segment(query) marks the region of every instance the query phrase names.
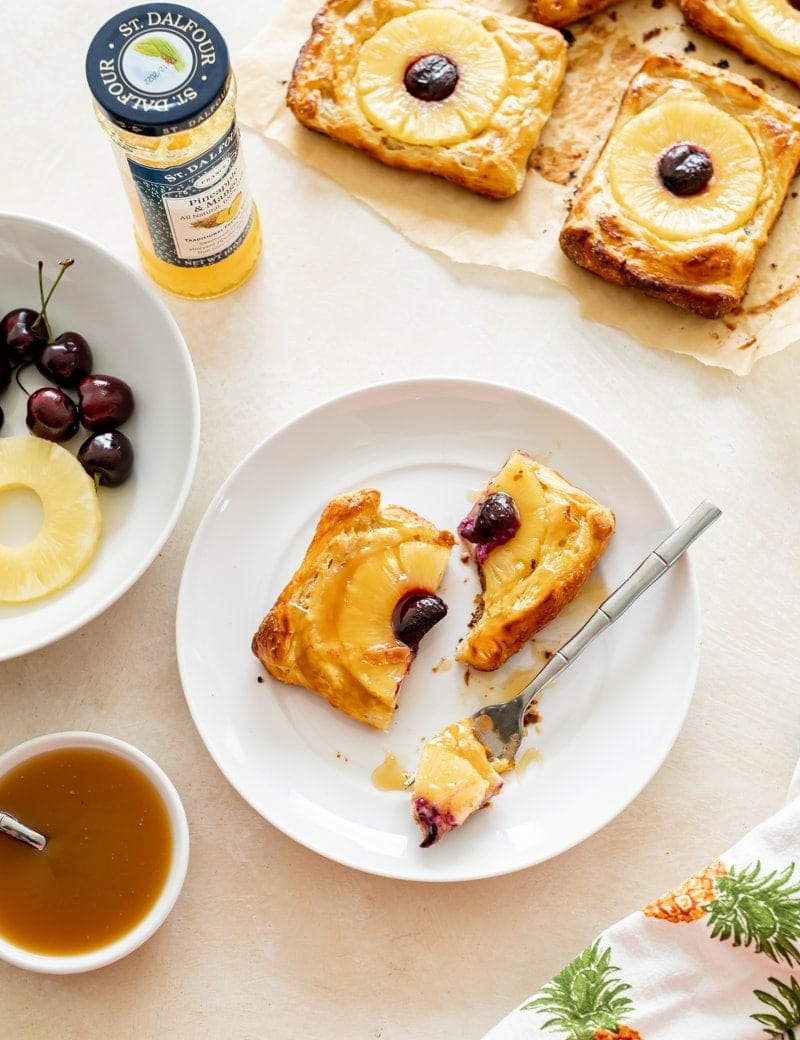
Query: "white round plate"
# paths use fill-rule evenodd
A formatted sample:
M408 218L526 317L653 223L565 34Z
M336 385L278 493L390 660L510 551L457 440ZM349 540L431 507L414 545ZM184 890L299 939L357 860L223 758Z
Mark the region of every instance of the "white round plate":
M89 239L57 225L18 214L0 213L0 315L20 306L39 309L38 262L42 259L45 290L52 284L62 259L73 258L47 308L53 335L69 330L82 333L92 347L95 372L121 377L134 389L135 411L123 428L135 448L135 470L120 488L99 488L103 528L97 551L84 571L61 591L27 604L0 604L0 660L10 659L52 643L97 617L134 584L158 554L173 529L186 498L194 474L199 443L199 397L193 365L183 337L166 307L142 277ZM0 436L30 435L25 423L25 395L13 380L0 397L5 419ZM34 517L26 514L27 502L9 501L0 516L4 537L19 536L15 526L27 534ZM47 382L31 365L21 378L28 391ZM64 446L75 452L88 433L83 430Z
M372 774L392 753L402 768L413 772L423 740L486 703L515 693L548 649L556 649L675 525L664 500L634 462L605 436L563 408L515 389L473 381L435 379L377 385L328 402L280 429L245 458L214 498L198 528L184 568L177 611L177 645L181 676L189 708L206 747L230 783L263 817L292 838L332 860L378 875L421 881L467 880L508 873L546 860L595 833L633 800L663 762L680 730L693 692L699 651L699 604L689 562L684 558L540 697L540 723L528 734L517 769L495 801L431 848L420 849L421 832L411 819L409 791L382 790ZM495 675L466 674L452 655L472 613L478 580L456 547L440 591L449 613L424 639L400 694L391 730L384 734L353 721L307 690L278 683L266 674L250 650L252 634L299 563L327 499L346 490L375 486L387 503L403 504L453 532L482 487L516 447L526 449L615 510L618 529L595 572L576 600L522 652Z

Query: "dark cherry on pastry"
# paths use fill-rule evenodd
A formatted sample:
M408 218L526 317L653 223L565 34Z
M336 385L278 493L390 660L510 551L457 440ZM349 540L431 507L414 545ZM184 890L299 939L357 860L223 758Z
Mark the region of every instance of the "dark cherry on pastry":
M712 178L714 171L712 160L706 150L685 142L670 146L661 156L658 163L658 172L662 182L667 190L678 196L686 196L696 194L704 189Z
M449 58L441 54L429 54L421 57L409 64L404 76L404 85L409 93L420 100L433 102L442 101L451 95L455 89L459 78L457 65Z

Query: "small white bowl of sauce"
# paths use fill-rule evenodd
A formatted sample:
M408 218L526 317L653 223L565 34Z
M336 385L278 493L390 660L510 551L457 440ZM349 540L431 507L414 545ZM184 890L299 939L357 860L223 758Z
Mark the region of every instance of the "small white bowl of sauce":
M90 971L117 961L142 945L165 921L180 894L188 866L190 840L186 815L177 790L162 769L144 753L118 738L78 730L36 737L0 755L0 808L48 839L41 852L11 837L0 835L0 958L16 966L43 973L66 974Z

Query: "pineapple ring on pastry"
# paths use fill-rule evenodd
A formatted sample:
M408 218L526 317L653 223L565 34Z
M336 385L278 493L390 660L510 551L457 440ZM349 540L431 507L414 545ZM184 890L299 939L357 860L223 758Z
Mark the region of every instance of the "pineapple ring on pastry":
M679 7L686 23L709 37L730 47L795 84L800 85L800 14L792 1L782 0L679 0Z
M559 235L559 246L570 260L614 285L627 287L709 319L718 319L742 306L755 265L780 215L800 162L800 109L768 92L745 76L679 54L649 54L627 85L605 145L579 183ZM657 178L664 175L661 165L667 151L694 142L697 158L706 151L715 173L703 190L683 197L661 190ZM656 124L664 114L665 124L682 111L671 134L663 134ZM628 154L630 150L644 152L644 169ZM646 190L638 192L632 183L638 176Z
M311 34L301 49L287 87L286 104L301 125L359 150L385 166L443 178L480 196L504 200L520 192L529 174L529 159L552 112L567 68L567 43L559 31L524 18L483 7L470 0L326 0L313 18Z
M423 9L389 20L361 47L356 73L356 89L362 110L374 125L403 142L420 145L452 145L469 139L486 127L507 90L508 70L505 56L496 41L481 25L457 13L431 9ZM445 97L430 100L416 96L408 81L408 73L419 60L434 56L440 59L440 79L449 72L450 80L441 90Z
M610 143L608 155L608 178L617 201L633 221L646 214L647 225L657 234L672 240L685 239L717 232L723 233L744 225L753 215L764 179L763 162L753 137L739 120L705 101L690 99L674 99L650 106L624 125ZM697 193L677 195L667 187L659 172L659 160L671 147L684 143L710 160L711 178Z
M411 510L392 505L382 505L378 490L364 489L332 498L324 508L302 562L259 625L250 647L270 675L284 683L305 687L326 699L333 707L374 728L386 730L391 722L401 685L410 668L423 635L447 613L444 603L435 595L445 573L455 538Z
M74 455L59 444L37 437L24 436L0 438L0 493L17 489L27 489L35 493L41 501L43 515L41 527L35 536L23 546L0 544L0 603L22 603L36 600L66 586L85 568L94 554L101 533L101 515L95 483Z
M789 3L784 0L738 0L736 5L742 18L756 34L780 50L800 57L800 13Z

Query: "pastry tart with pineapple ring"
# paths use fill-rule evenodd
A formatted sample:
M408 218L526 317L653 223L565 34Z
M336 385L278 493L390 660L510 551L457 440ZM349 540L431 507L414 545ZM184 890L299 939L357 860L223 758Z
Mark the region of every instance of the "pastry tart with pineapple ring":
M529 158L557 98L566 69L566 42L558 31L518 17L493 12L461 0L329 0L313 19L312 31L295 64L287 92L287 105L304 126L359 149L388 166L439 176L481 195L504 199L517 193L524 183Z
M606 548L616 526L613 512L587 493L524 451L515 450L484 490L457 529L478 569L481 585L480 599L468 633L457 646L456 659L482 671L496 670L575 598Z
M757 62L795 84L800 86L800 11L791 0L679 0L679 6L685 22L709 37L729 46L744 56Z
M718 318L740 306L759 254L781 212L800 159L800 111L735 73L691 59L667 54L650 55L629 83L604 147L579 186L560 234L561 249L578 265L617 285L627 286L708 318Z
M445 574L455 537L407 508L382 504L378 490L364 489L332 498L324 508L302 562L260 624L252 640L252 650L271 676L284 683L302 686L324 697L333 707L364 724L386 731L392 719L400 688L418 650L421 638L446 615L446 604L435 594Z

